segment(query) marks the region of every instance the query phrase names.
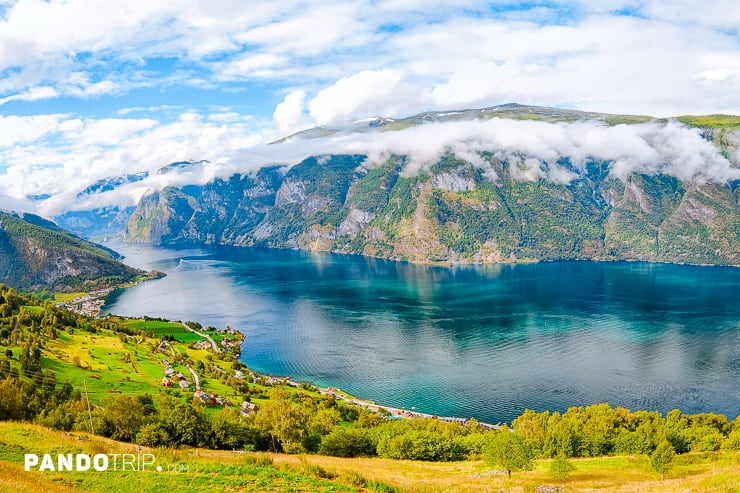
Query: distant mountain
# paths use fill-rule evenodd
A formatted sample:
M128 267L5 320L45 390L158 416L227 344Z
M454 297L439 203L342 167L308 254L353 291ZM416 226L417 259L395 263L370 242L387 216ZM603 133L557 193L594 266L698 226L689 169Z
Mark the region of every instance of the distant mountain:
M54 220L65 229L88 239L106 239L119 237L124 229L128 220L136 207L128 207L108 206L86 210L75 210L67 211L56 216ZM150 176L148 171L104 178L87 187L76 195L79 200L88 199L96 195L117 190L122 186L144 180ZM179 161L170 163L156 170L155 175L161 175L186 172L208 163L208 161Z
M78 198L81 198L95 194L114 190L124 184L137 182L143 180L148 177L149 173L145 171L140 173L126 174L122 176L105 178L98 181L84 189L82 192L78 193Z
M291 168L284 176L277 168L264 169L254 176L236 175L227 180L216 180L199 188L197 195L171 187L144 198L130 218L124 236L127 240L165 244L190 243L248 245L355 253L418 262L490 263L504 261L572 259L622 259L691 263L740 265L740 188L715 184L689 185L669 176L635 174L625 183L607 176L607 163L590 162L587 175L566 185L543 180L533 182L513 180L510 162L497 162L498 182L493 182L470 164L450 156L443 157L427 174L409 177L401 176L403 157L391 159L383 166L363 173L356 170L363 156L333 156L323 163L312 157Z
M637 170L619 178L611 172L613 161L588 158L577 166L566 155L542 164L542 174L566 173L568 180L525 177L527 154L504 154L493 148L469 158L486 164L488 171L450 151L419 172L406 173L407 156L393 154L382 164L366 169L363 155L334 155L309 158L291 167L266 167L251 175L236 175L201 185L164 189L143 198L125 226L124 237L129 241L163 244L212 244L249 245L343 252L418 262L480 263L570 259L639 260L740 266L740 182L715 183L710 180L685 181L671 175ZM430 123L500 118L554 122L596 121L607 126L665 121L643 116L613 115L517 105L506 105L490 108L426 113L403 119L375 118L352 123L351 132L387 132ZM678 117L683 123L700 127L703 139L728 158L738 153L740 118L717 115L702 117ZM317 128L295 134L274 144L329 135L343 129Z
M515 103L501 105L477 109L467 109L452 111L430 111L399 119L384 117L367 118L356 121L351 124L334 128L330 127L320 127L304 130L290 135L275 142L282 143L295 138L321 138L346 130L361 132L393 131L430 123L440 123L477 120L488 120L494 118L499 118L513 120L529 120L549 122L559 122L598 121L609 125L645 123L651 121L666 121L648 116L640 115L624 115L600 113L566 109L523 105ZM692 121L698 125L705 122Z
M202 166L209 162L206 160L195 161L189 160L191 161L180 161L171 163L158 169L156 173L160 175L175 172L188 170Z
M120 237L121 233L125 227L131 215L134 211L135 207L120 208L115 206L83 211L69 211L55 217L54 219L62 228L85 238L97 240L103 238Z
M65 231L52 222L31 214L17 214L0 212L0 283L24 290L37 290L41 289L66 290L91 289L129 282L146 273L127 266L120 262L118 254L109 249L84 240Z

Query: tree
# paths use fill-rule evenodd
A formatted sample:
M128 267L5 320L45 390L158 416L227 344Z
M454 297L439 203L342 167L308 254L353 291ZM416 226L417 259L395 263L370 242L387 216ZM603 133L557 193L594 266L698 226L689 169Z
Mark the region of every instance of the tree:
M170 438L167 432L160 423L150 423L142 426L139 430L136 436L136 444L153 447L158 446L165 446L170 442Z
M144 406L139 400L134 397L126 396L111 396L106 399L103 417L108 425L107 427L110 431L110 437L116 440L133 441L136 437L142 424L144 413Z
M663 440L657 447L651 456L651 464L654 469L661 474L661 479L663 479L666 473L671 469L675 454L675 450L671 444L667 440Z
M341 420L341 416L338 410L334 408L328 409L320 409L312 416L310 424L310 430L312 433L316 433L323 436L329 434L333 429Z
M518 417L512 422L512 426L517 434L525 438L538 450L542 451L545 445L545 441L547 433L547 429L550 413L546 411L542 413L538 413L530 409L526 409L523 414Z
M331 432L322 439L319 450L321 454L339 457L371 456L376 455L376 451L377 445L369 438L369 434L367 429L353 427L349 428L341 426L336 426Z
M277 389L272 394L272 399L260 407L255 416L255 424L262 430L270 436L272 444L272 451L279 451L278 444L285 453L297 453L303 451L302 441L307 432L306 427L308 420L307 415L299 405L290 401L284 391Z
M215 413L211 419L211 446L218 448L222 448L234 450L243 448L247 442L247 429L242 425L239 414L235 409L225 408Z
M569 477L571 472L575 470L576 468L574 464L572 464L564 454L558 454L550 464L550 473L555 480L562 481L566 481Z
M490 440L484 450L484 457L488 465L492 467L499 466L505 468L510 478L512 471L525 470L532 470L534 463L535 452L532 446L522 437L506 429L491 433Z

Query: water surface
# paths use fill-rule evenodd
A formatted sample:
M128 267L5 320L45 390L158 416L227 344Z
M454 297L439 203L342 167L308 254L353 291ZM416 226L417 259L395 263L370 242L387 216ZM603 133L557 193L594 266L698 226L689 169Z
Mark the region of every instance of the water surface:
M634 409L668 411L676 407L688 412L721 412L733 419L740 411L740 269L638 263L559 262L522 265L443 267L420 266L355 256L262 249L222 248L170 249L115 244L131 265L165 271L169 276L112 295L105 309L116 314L160 316L240 329L248 336L240 359L258 371L337 387L380 403L442 415L473 417L489 422L510 421L525 409L565 411L568 407L603 402Z

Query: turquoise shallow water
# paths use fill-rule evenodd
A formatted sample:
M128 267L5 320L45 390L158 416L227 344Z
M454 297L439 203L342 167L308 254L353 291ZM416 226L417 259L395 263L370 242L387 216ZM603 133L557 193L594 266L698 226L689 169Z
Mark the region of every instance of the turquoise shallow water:
M509 421L526 408L564 410L571 406L607 402L615 406L663 411L679 408L687 412L721 412L733 419L740 411L740 269L640 263L561 262L520 265L429 267L351 256L262 249L213 248L205 249L168 249L115 244L130 264L164 271L169 275L113 295L105 309L116 314L160 316L243 330L247 336L241 359L255 370L341 388L380 403L443 415L473 417L490 422Z

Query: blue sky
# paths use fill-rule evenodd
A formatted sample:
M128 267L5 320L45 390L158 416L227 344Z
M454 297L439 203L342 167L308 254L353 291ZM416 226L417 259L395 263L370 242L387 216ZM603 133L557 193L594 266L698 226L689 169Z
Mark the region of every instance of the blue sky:
M481 107L513 102L607 112L672 116L684 114L740 113L740 4L732 0L556 0L551 2L376 0L339 1L137 0L93 2L82 0L0 0L0 192L6 195L0 206L33 209L26 196L81 188L109 175L152 169L172 161L193 158L231 164L245 151L301 129L318 125L339 125L369 116L405 116L422 111ZM49 211L70 206L51 201Z

